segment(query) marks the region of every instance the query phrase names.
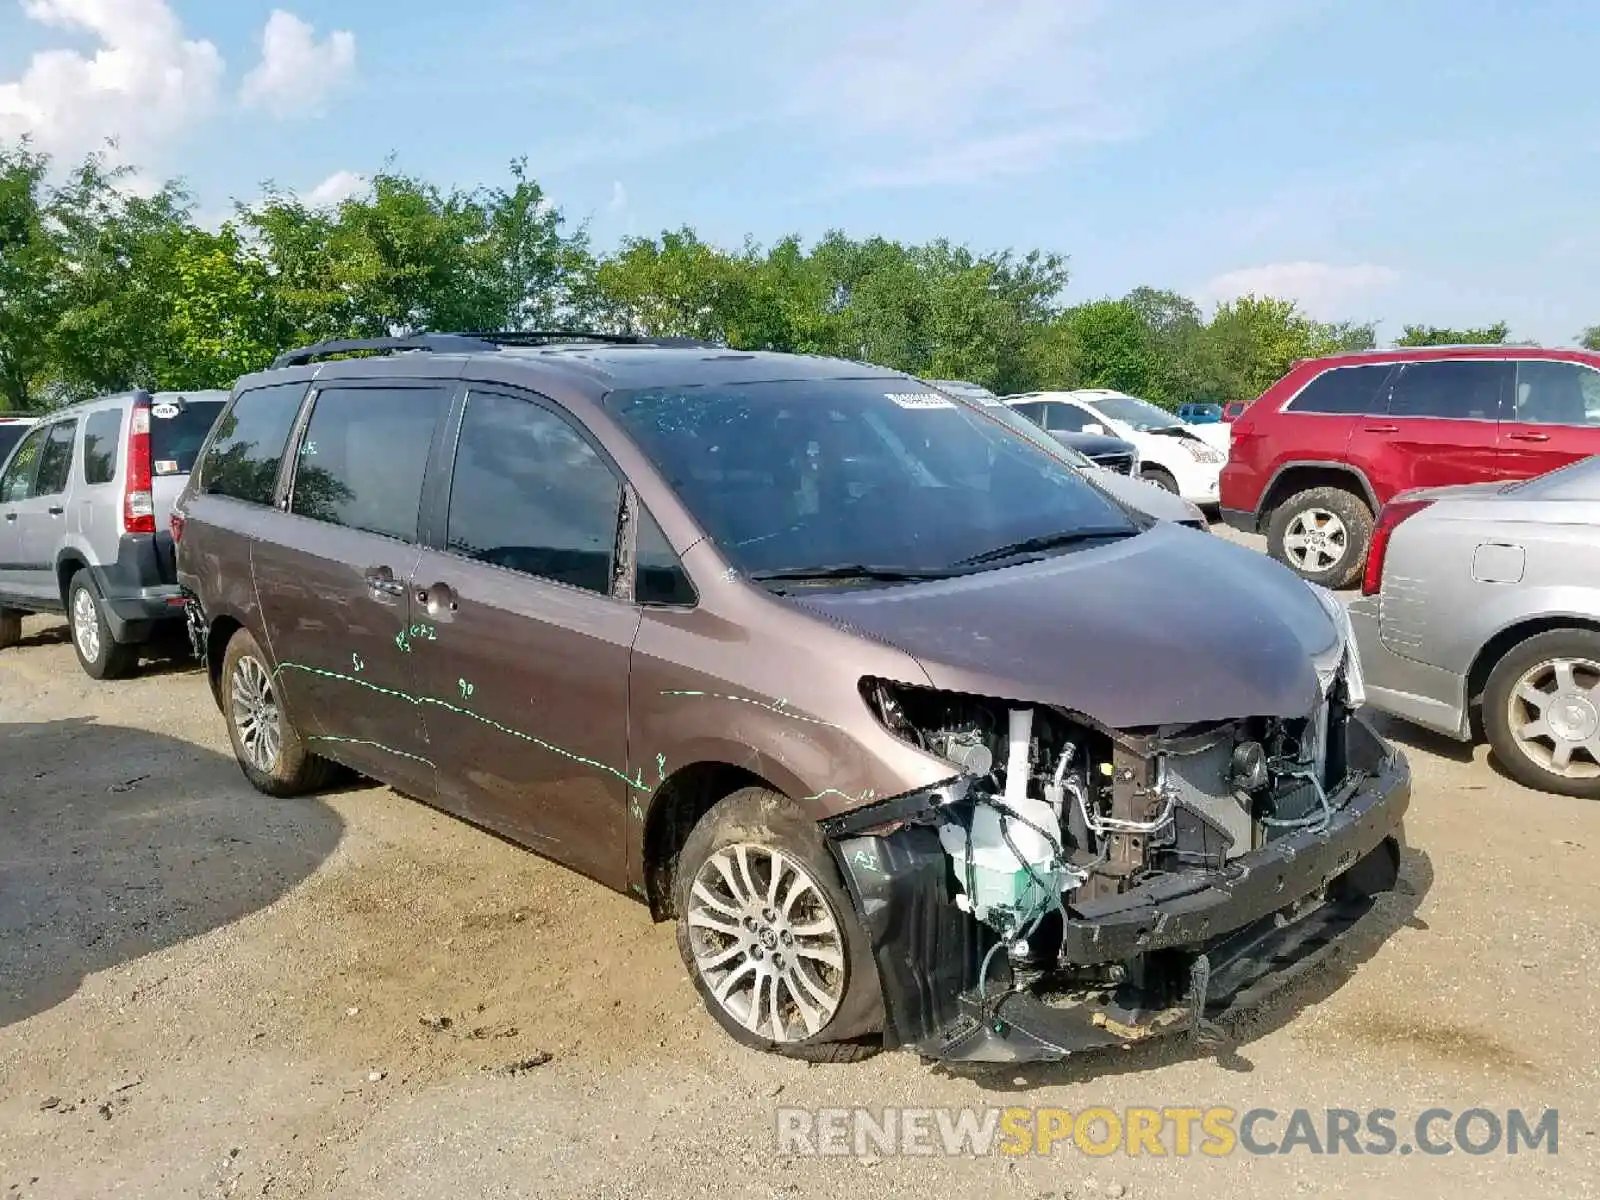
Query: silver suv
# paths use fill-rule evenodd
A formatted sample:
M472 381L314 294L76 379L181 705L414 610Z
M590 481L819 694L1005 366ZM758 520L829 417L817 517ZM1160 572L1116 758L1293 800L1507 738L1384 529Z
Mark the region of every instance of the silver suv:
M31 612L65 612L70 619L76 656L89 676L103 680L126 675L136 667L143 647L176 621L180 630L184 612L176 580L169 514L201 446L227 398L226 391L151 394L142 391L96 399L58 410L39 420L13 448L0 469L0 650L20 641L22 615Z

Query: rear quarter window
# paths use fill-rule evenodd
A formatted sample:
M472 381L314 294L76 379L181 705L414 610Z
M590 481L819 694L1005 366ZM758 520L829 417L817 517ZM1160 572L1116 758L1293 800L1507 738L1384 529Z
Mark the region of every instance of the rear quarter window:
M85 421L83 466L85 482L92 485L111 483L116 477L123 421L123 411L120 407L93 412Z
M31 426L20 423L5 423L0 425L0 465L3 463Z
M1381 411L1384 403L1384 386L1392 370L1390 364L1372 364L1360 366L1336 367L1324 371L1303 388L1283 411L1340 415L1366 415Z
M258 504L271 504L288 438L308 386L304 381L272 385L240 393L217 423L215 434L200 468L201 489L206 493L222 495Z

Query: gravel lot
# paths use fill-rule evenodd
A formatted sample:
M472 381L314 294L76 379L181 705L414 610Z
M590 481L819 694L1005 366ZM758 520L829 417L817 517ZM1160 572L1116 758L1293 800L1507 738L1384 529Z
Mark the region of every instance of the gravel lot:
M59 621L30 619L25 647L0 654L0 1196L18 1197L185 1196L359 1197L564 1196L1096 1196L1584 1196L1600 1194L1596 968L1600 966L1600 806L1527 792L1449 742L1393 725L1417 772L1405 890L1365 920L1352 951L1294 986L1220 1054L1174 1043L1092 1057L1059 1067L953 1072L893 1053L856 1066L812 1067L740 1051L703 1013L679 963L670 926L653 926L637 904L380 787L271 803L244 784L200 675L180 664L150 667L133 681L96 685L79 672ZM772 1140L776 1106L1014 1104L1060 1105L1396 1109L1400 1127L1426 1107L1561 1109L1559 1155L1090 1158L1064 1144L1049 1158L822 1160L780 1157ZM548 1063L514 1075L496 1069L548 1053Z

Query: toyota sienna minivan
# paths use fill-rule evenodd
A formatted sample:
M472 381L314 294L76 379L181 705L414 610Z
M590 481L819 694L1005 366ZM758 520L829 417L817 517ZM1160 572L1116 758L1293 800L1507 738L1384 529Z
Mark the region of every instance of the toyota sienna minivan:
M713 1018L746 1046L836 1061L897 1045L950 1061L1046 1060L1213 1022L1264 977L1315 957L1396 882L1410 778L1405 760L1366 725L1350 623L1338 601L1259 554L1126 507L1012 424L906 375L853 362L606 335L440 334L306 347L238 383L171 518L191 628L245 776L267 795L301 794L351 770L521 843L674 919L685 965Z

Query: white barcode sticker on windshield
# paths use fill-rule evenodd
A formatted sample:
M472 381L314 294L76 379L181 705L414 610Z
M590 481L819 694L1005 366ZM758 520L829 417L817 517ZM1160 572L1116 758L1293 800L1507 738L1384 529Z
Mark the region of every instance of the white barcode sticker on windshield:
M885 393L886 397L900 407L910 409L950 409L956 407L953 401L936 392L920 392L918 393Z

